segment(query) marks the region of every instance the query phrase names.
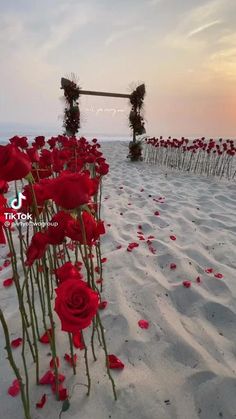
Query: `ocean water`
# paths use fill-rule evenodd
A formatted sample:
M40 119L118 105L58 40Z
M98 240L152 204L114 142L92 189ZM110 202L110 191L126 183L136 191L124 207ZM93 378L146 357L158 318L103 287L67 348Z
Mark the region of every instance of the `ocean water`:
M36 136L43 135L44 135L47 140L53 136L56 136L60 134L62 135L62 132L49 131L45 132L41 131L41 132L14 131L2 132L0 130L0 144L4 145L4 144L8 143L9 139L13 137L15 135L21 136L25 136L28 138L29 142L32 142ZM94 134L81 132L77 136L77 138L84 136L86 139L91 140L94 138L97 138L99 142L121 141L131 141L132 137L127 134L128 135L122 135L100 134L96 135Z

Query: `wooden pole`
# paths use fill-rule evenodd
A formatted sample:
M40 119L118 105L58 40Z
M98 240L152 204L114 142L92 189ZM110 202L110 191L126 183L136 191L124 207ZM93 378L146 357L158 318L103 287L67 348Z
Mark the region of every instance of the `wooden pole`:
M87 95L101 96L112 97L126 98L130 98L131 96L132 95L128 94L113 93L105 92L91 91L83 90L79 90L80 94Z

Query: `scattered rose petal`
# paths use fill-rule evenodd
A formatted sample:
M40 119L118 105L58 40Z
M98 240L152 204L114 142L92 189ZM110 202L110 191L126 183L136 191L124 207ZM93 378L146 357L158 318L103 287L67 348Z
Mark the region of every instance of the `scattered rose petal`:
M66 353L64 356L64 358L70 365L71 366L73 367L73 365L76 365L77 358L77 354L74 354L73 356L73 360L72 357L68 354Z
M107 307L108 303L108 302L104 300L105 301L100 302L98 308L101 310L105 309Z
M156 238L154 236L151 235L149 236L148 237L149 240Z
M170 237L171 240L175 241L176 240L176 236L172 235Z
M54 359L52 358L49 365L50 365L50 368L54 369ZM59 357L56 357L56 364L59 369L60 366L60 362Z
M201 278L198 276L196 279L197 284L198 283L201 283Z
M10 287L13 283L14 282L13 278L10 278L3 281L3 286L6 287Z
M150 251L152 254L156 254L156 250L153 246L149 245L148 247Z
M131 243L130 242L127 248L127 251L131 252L133 249L139 246L139 244L135 242Z
M96 273L100 273L99 267L97 265L94 270L95 270Z
M138 228L140 230L142 230L142 225L139 225Z
M189 288L191 287L191 282L189 281L183 281L182 283L184 287Z
M96 280L96 282L97 284L101 284L103 282L103 278L100 278Z
M40 337L39 341L44 344L48 344L49 342L49 336L52 336L52 330L51 328L49 329Z
M155 211L154 214L154 215L159 216L160 214L160 212L159 211Z
M8 267L11 263L11 261L7 259L6 259L3 264L4 267Z
M140 192L143 192L144 191L143 187L141 190L140 188Z
M37 404L36 402L36 408L41 408L39 409L43 408L46 402L47 397L46 394L44 394L41 399Z
M124 364L123 363L116 355L112 354L110 355L108 355L108 361L110 370L111 369L122 369L124 368Z
M39 384L44 385L50 385L54 382L55 378L53 372L50 370L48 371L40 378L39 383Z
M177 268L177 265L175 263L171 263L170 265L170 269L173 270Z
M12 384L8 389L8 394L12 396L13 397L17 396L19 394L20 390L20 383L18 379L15 379L12 383Z
M118 250L122 248L122 245L119 245L115 248Z
M74 347L81 350L85 349L85 345L84 342L83 337L80 331L79 332L73 335L73 341Z
M223 274L219 273L215 273L214 276L219 279L222 279L223 278Z
M16 348L20 346L22 344L23 340L22 338L17 338L11 341L11 347Z
M205 272L209 274L212 273L213 273L213 268L207 268L206 267Z
M148 329L149 327L149 322L147 320L141 319L143 320L139 320L138 323L139 327L143 329Z
M107 258L105 257L101 259L101 263L103 263L107 262Z
M66 400L68 397L68 393L66 388L63 388L59 389L59 400L62 401Z

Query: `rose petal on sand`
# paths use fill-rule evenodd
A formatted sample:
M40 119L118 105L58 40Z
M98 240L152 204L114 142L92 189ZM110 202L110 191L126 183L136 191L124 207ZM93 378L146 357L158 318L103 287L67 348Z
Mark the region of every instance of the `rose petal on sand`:
M10 287L13 283L14 282L13 278L8 278L7 280L6 278L3 282L3 286L7 288L8 287Z
M49 370L40 378L39 383L39 384L44 385L51 385L55 380L55 378L53 372L50 370Z
M131 252L133 249L139 246L139 244L135 242L132 242L131 244L130 242L127 248L127 251Z
M64 355L64 359L68 362L70 366L73 366L73 364L76 365L77 359L77 354L74 354L73 356L73 360L72 357L68 354L67 353Z
M47 398L46 394L43 394L43 395L39 402L37 403L36 404L36 408L43 408L46 402Z
M170 269L173 270L174 270L178 267L177 266L175 263L171 263L170 265Z
M54 369L54 359L52 358L49 364L50 368L53 369ZM59 357L56 357L56 364L59 369L60 366L60 362Z
M23 340L22 338L17 338L11 341L11 346L12 348L16 348L20 346L22 344Z
M213 273L213 268L207 268L206 267L205 272L209 274L212 273Z
M85 349L85 346L83 338L81 332L79 332L73 335L73 341L74 347L81 350Z
M215 277L219 279L221 279L225 276L223 274L219 273L215 273L214 276Z
M141 319L143 320L139 320L138 323L139 327L143 329L148 329L149 327L149 322L147 320Z
M186 280L187 281L183 281L182 283L185 288L190 288L191 286L191 282Z
M171 240L175 241L176 240L176 236L175 235L171 235L170 238Z
M14 380L13 380L12 384L8 389L8 394L12 396L13 397L17 396L19 394L20 390L20 384L18 380L16 379Z
M123 369L125 365L123 363L116 355L112 354L110 355L108 355L108 361L110 370L111 369Z
M48 344L49 342L49 336L52 336L52 330L51 328L49 329L40 337L39 341L44 344Z
M100 302L98 308L101 310L103 310L107 307L108 303L108 302L104 300L105 301Z

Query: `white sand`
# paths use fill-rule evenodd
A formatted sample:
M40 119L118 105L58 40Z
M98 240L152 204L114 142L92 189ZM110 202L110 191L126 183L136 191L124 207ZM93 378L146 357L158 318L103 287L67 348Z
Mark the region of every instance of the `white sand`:
M118 392L118 401L114 403L109 382L103 368L104 354L98 350L98 360L91 369L93 384L90 399L85 396L85 387L75 386L71 400L71 408L61 417L75 419L121 419L125 418L152 419L216 419L222 417L226 419L236 418L236 210L236 184L180 173L164 171L160 168L142 163L130 163L127 158L127 143L105 143L103 150L111 166L110 173L104 182L103 195L103 213L106 222L111 224L103 241L103 256L108 258L104 271L105 286L104 297L110 303L102 313L110 353L116 354L125 364L125 370L113 372ZM0 335L0 417L6 419L22 419L20 396L14 399L7 395L7 390L14 377L5 359L4 342L1 330ZM0 304L9 320L13 338L19 337L19 325L14 287L5 290L1 284ZM45 391L48 395L48 400L42 411L33 409L33 418L58 418L61 404L55 401L49 388L33 386L33 405ZM78 377L73 378L71 370L63 361L61 371L66 373L66 384L70 391L75 382L86 383L81 351L76 351L81 358ZM146 242L137 240L138 225L142 225L145 237L153 235L152 245L157 254L152 254ZM45 356L50 350L45 347L40 371L45 373L50 357ZM224 275L224 279L218 279L203 271L210 267ZM149 320L150 326L148 330L140 329L137 322L141 319ZM130 252L126 250L129 242L139 242L139 247ZM11 276L11 266L0 273L2 280ZM193 281L190 288L182 287L183 280ZM64 345L64 334L59 332L60 348ZM156 203L153 198L165 197L164 203ZM169 263L176 263L176 270L170 270ZM201 276L201 284L196 283L197 276ZM176 241L170 240L169 236L175 234ZM5 257L7 250L3 249L1 254ZM160 216L153 215L158 209ZM121 249L116 249L117 245L122 245Z

